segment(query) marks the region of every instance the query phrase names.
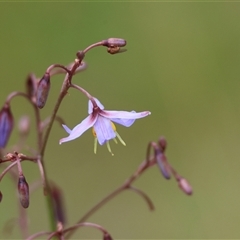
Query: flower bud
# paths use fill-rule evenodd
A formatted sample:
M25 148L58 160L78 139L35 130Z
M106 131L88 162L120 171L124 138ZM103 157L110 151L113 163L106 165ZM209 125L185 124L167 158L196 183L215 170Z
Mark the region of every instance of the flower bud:
M101 45L108 47L124 47L127 43L125 39L117 38L110 38L106 40L101 41L104 43Z
M29 187L27 182L24 176L22 175L19 176L18 185L18 190L20 202L23 208L28 208L29 204Z
M106 233L104 233L103 240L113 240L113 239L110 234Z
M158 150L158 151L155 152L155 155L158 166L161 172L165 179L167 179L167 180L171 178L171 176L166 165L166 161L165 156L163 153Z
M18 124L18 129L20 133L20 134L25 135L27 135L29 133L30 125L30 120L28 116L26 115L24 116L22 116L19 121Z
M43 77L41 79L38 84L36 100L37 105L40 109L44 107L47 100L48 94L49 94L50 86L50 75L49 73L45 73Z
M191 195L193 191L192 192L192 188L191 186L185 178L180 178L178 182L178 185L182 191L188 195Z
M1 190L0 193L0 203L2 200L3 196Z
M59 222L63 224L65 224L66 220L65 219L65 213L63 197L62 191L57 187L54 184L51 188L51 192L54 206L55 215L57 222Z
M13 128L14 122L12 114L10 108L10 106L6 104L1 110L0 113L0 148L4 148L5 147L7 143Z
M26 83L26 91L28 96L32 98L33 97L35 96L37 87L37 80L35 75L34 74L30 74L27 76Z

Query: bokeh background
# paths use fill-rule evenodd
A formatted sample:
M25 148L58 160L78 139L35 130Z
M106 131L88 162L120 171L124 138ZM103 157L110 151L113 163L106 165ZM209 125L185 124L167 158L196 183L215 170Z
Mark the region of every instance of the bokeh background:
M139 178L134 185L147 193L155 204L156 210L151 213L142 199L132 192L124 192L93 215L89 220L105 227L115 239L147 239L240 238L240 97L239 93L240 87L240 3L201 2L102 2L52 2L0 3L0 48L1 76L0 99L2 104L9 92L16 90L25 91L25 80L28 73L33 72L40 78L48 66L54 63L68 64L74 60L76 52L97 41L111 37L119 37L127 39L127 52L115 55L108 55L105 48L97 48L89 52L85 59L88 64L88 69L75 77L73 82L85 88L93 95L100 99L107 109L144 111L148 110L152 112L151 116L137 121L131 128L117 127L118 131L127 144L126 147L111 142L114 158L108 152L106 146L98 147L97 156L93 152L93 138L90 130L74 141L59 145L58 140L67 135L59 125L55 124L47 146L46 163L48 174L64 193L68 225L74 224L88 209L121 184L130 176L145 157L146 146L149 141L155 141L163 134L168 142L167 155L170 162L180 174L186 177L194 188L194 194L190 198L181 192L173 179L169 181L163 179L157 167L152 168ZM0 206L0 219L1 239L21 239L20 232L16 225L11 236L2 232L6 223L18 217L18 209L16 193L16 183L6 176L1 183L0 188L4 196ZM59 113L71 128L87 116L87 98L72 88L60 108ZM31 195L31 201L28 213L31 234L49 228L44 197L41 188ZM47 105L41 112L43 118L49 116L58 95L63 76L52 77L52 86ZM28 114L33 118L33 110L25 99L13 99L12 106L16 123L21 115ZM39 180L38 166L24 162L23 166L25 175L29 183ZM88 228L79 230L74 236L75 239L90 239L102 237L99 232ZM32 130L27 143L35 148L36 138L34 122L32 122ZM9 147L18 141L18 133L15 129L9 142Z

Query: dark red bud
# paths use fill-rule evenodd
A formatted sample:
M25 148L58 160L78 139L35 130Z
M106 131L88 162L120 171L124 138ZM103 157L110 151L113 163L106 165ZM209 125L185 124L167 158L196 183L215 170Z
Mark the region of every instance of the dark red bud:
M110 234L106 233L104 233L103 240L113 240L113 239Z
M171 176L168 169L166 161L166 158L164 154L159 150L159 149L155 151L155 157L159 168L161 172L165 179L167 179L167 180L171 178Z
M19 175L18 186L18 190L20 202L23 208L28 208L29 204L29 187L27 182L24 176L22 174L20 177Z
M5 147L7 143L13 128L14 122L13 116L11 112L10 107L9 105L6 105L1 109L0 114L0 148L4 148Z
M35 75L34 74L30 74L27 76L26 83L26 91L28 96L32 98L33 97L36 95L37 83L37 79Z
M44 107L47 100L48 94L49 94L50 86L50 74L46 73L45 73L43 77L41 79L38 84L36 100L37 105L40 109Z
M63 195L62 191L57 187L54 184L51 188L52 198L53 199L55 215L57 222L62 222L60 223L65 224L66 221L65 214L64 202Z
M178 182L178 185L182 191L188 195L192 195L193 191L192 192L192 188L191 186L185 178L180 178Z
M125 39L117 38L110 38L106 40L101 41L103 42L103 46L110 47L110 48L113 47L124 47L127 43Z
M0 193L0 203L2 200L3 196L1 190Z

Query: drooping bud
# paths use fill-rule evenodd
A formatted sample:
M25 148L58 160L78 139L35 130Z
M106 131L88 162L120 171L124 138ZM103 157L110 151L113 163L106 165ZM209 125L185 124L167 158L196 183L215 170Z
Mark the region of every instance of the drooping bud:
M110 234L106 233L104 233L103 240L113 240L113 239Z
M29 204L29 187L27 182L24 176L20 174L18 182L18 187L19 199L21 204L23 208L28 208Z
M159 168L161 172L165 179L167 179L167 180L171 178L171 176L168 169L166 165L166 158L164 154L158 149L159 150L155 150L155 157Z
M181 177L178 181L178 185L182 191L188 195L192 195L192 188L191 186L186 179Z
M0 193L0 203L2 200L3 196L1 190Z
M125 39L117 38L110 38L106 40L101 41L104 43L101 45L108 47L122 47L126 46L127 43Z
M13 128L14 122L13 116L11 112L10 107L8 104L5 104L1 110L0 113L0 148L4 148L5 147L7 143Z
M33 97L36 95L37 85L37 79L35 75L31 73L31 74L28 75L26 81L26 91L28 96L32 98Z
M51 188L52 197L54 206L54 208L55 215L57 222L63 223L61 224L64 225L66 221L65 214L64 203L63 198L63 194L61 190L57 187L54 184Z
M30 120L28 116L26 115L25 115L21 117L18 123L18 129L21 135L28 135L30 127Z
M49 73L45 73L43 77L41 79L38 84L36 96L36 103L38 107L40 109L44 107L47 100L48 94L49 94L50 86L50 75Z

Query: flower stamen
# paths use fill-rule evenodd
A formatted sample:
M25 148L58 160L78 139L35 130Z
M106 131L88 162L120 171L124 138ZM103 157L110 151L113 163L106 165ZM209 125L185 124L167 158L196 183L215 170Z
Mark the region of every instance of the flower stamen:
M113 157L114 155L111 150L111 148L108 140L107 142L106 145L107 143L107 147L108 151L112 154Z

